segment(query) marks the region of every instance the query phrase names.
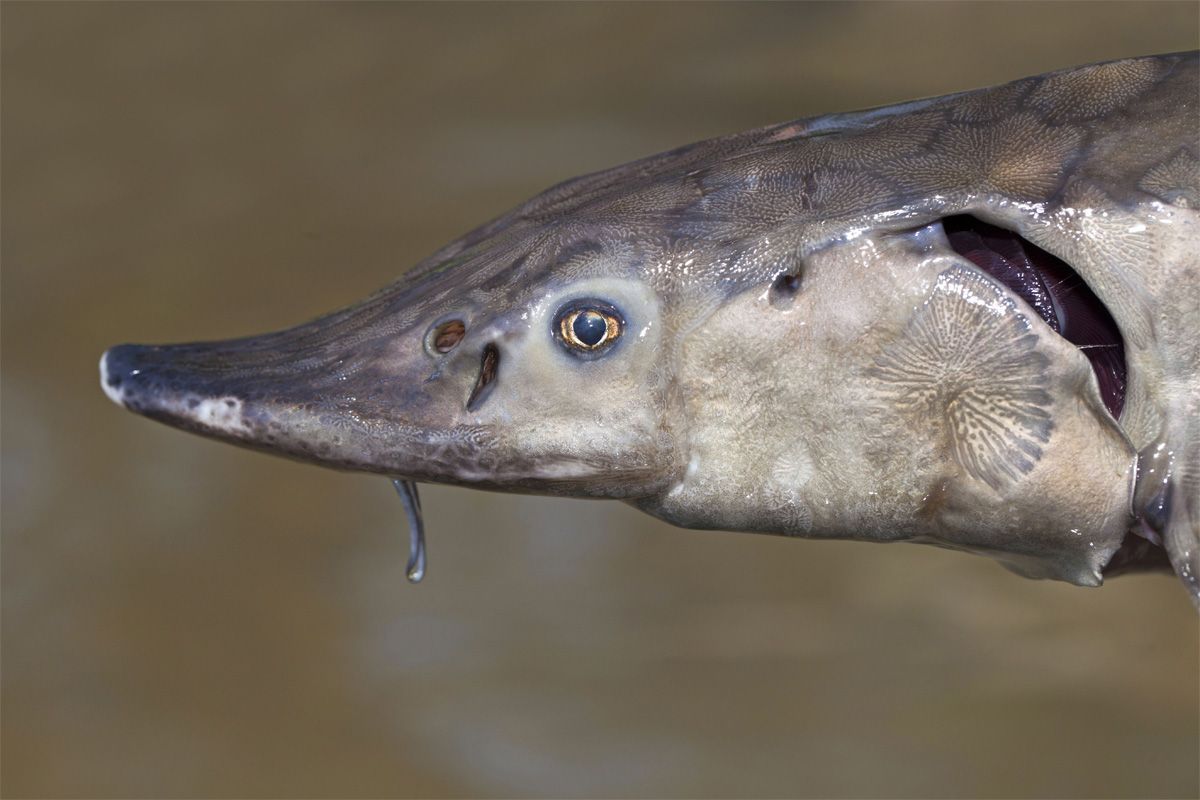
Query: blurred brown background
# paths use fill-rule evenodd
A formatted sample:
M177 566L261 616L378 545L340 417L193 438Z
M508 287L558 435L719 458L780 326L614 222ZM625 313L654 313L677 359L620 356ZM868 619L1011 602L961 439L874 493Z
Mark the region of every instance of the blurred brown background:
M1196 3L660 5L5 4L2 9L3 373L3 792L4 796L1181 796L1200 794L1197 616L1173 578L1128 576L1096 591L1018 579L986 560L915 546L887 547L676 531L618 504L508 497L433 488L424 494L432 560L426 584L406 585L403 511L385 480L322 471L186 436L116 409L97 387L96 359L109 344L223 337L289 325L369 293L459 233L557 181L690 141L786 119L956 91L1093 60L1197 47Z

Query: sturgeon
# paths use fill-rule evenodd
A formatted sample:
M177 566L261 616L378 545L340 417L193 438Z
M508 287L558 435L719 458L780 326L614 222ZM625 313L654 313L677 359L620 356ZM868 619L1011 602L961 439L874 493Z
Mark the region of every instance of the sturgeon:
M918 542L989 555L1020 574L1090 586L1123 571L1173 569L1200 604L1200 136L1198 55L1192 52L1099 63L945 97L794 121L705 141L559 184L444 247L366 300L288 330L216 342L111 348L100 359L101 384L111 400L137 413L195 433L335 468L391 477L404 500L412 532L410 579L424 574L424 542L417 483L433 482L500 491L619 499L677 526L825 538Z

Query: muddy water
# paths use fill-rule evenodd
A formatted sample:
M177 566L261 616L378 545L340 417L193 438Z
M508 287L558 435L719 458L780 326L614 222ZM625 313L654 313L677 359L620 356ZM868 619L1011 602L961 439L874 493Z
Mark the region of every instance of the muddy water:
M886 547L674 531L619 505L428 490L431 574L418 589L403 580L407 544L400 507L386 480L334 474L184 436L113 408L96 386L96 357L110 343L222 337L288 325L370 292L455 235L557 180L700 138L808 114L950 92L1089 60L1196 47L1196 5L1037 5L30 5L3 5L3 793L7 796L416 796L449 795L1197 796L1197 622L1181 589L1164 577L1129 577L1095 591L1021 580L980 559L913 546Z

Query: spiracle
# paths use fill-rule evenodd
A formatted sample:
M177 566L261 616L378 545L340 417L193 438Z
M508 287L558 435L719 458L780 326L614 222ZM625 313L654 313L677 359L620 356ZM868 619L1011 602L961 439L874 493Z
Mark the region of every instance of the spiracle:
M1037 338L1028 320L1000 288L983 276L959 266L941 272L929 297L909 321L902 335L883 349L867 373L879 381L880 401L899 410L917 430L935 419L958 463L967 474L1000 492L1034 469L1052 432L1046 356L1036 351Z

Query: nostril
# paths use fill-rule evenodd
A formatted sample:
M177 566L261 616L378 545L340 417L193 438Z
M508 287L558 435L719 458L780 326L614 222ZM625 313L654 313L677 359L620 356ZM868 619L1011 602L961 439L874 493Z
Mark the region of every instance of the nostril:
M455 348L465 335L466 329L465 323L457 318L445 321L434 326L427 336L427 348L434 354L442 355L449 352Z
M802 286L802 277L798 269L795 273L787 272L781 274L773 281L769 294L769 300L774 307L788 307Z

